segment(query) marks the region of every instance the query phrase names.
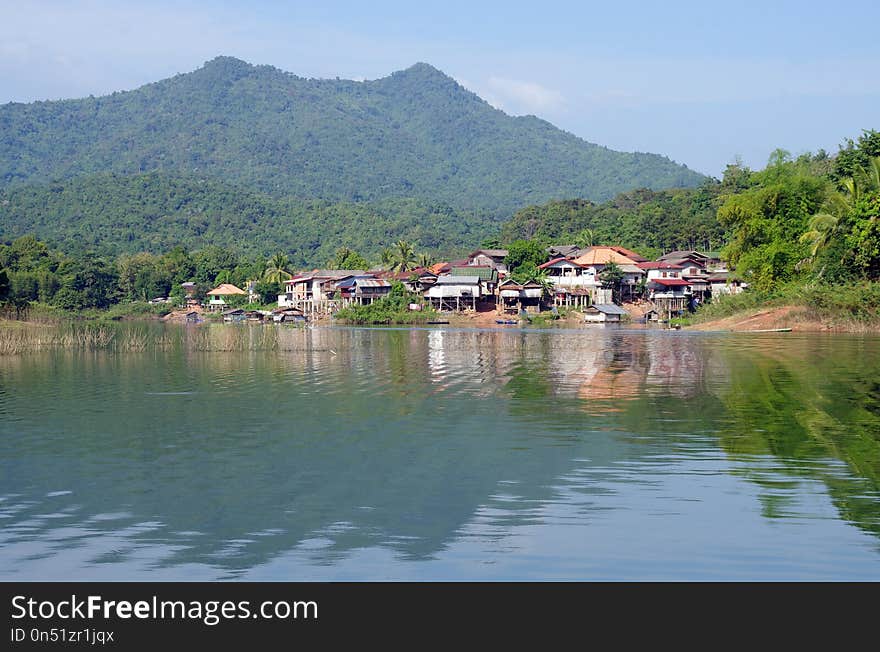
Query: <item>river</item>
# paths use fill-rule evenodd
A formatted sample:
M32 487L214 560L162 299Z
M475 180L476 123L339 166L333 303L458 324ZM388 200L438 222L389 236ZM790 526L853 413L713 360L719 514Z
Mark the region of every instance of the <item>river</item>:
M151 326L164 345L136 351L55 350L0 357L0 580L752 580L880 579L880 337L791 333L733 334L591 328L581 329L299 328L280 325ZM206 351L185 344L196 327L224 337L261 341L274 328L275 346Z

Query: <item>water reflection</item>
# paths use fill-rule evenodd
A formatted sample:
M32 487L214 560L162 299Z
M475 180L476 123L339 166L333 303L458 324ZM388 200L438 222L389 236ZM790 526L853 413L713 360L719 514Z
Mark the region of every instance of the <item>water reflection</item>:
M49 353L0 359L0 575L6 578L406 578L727 577L880 577L878 472L880 468L880 341L871 338L769 337L611 331L505 331L406 329L273 329L275 350L259 350L267 335L256 328L215 327L210 335L172 334L200 345L132 353ZM209 336L215 350L203 350Z

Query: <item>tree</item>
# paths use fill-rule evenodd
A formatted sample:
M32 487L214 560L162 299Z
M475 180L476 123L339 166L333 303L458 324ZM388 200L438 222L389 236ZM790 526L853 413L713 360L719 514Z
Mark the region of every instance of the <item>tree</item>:
M0 302L4 302L9 298L10 292L11 287L8 275L5 269L0 269Z
M547 255L543 246L534 240L517 240L510 244L508 248L508 255L504 258L504 262L510 272L516 272L520 267L532 268L536 268L547 260Z
M598 276L603 287L612 289L612 300L616 303L620 303L621 299L621 291L622 285L625 275L621 268L615 262L608 262Z
M434 258L429 252L423 252L418 255L417 266L423 268L428 268L435 262Z
M407 241L403 240L398 240L395 244L392 250L391 266L390 271L405 272L412 268L416 262L416 258L413 245Z
M369 265L368 261L361 255L347 247L342 247L336 251L334 258L330 261L329 266L331 269L350 270L364 270L368 269Z
M267 263L267 267L263 273L264 280L278 284L285 280L290 279L292 275L288 270L290 263L288 256L282 253L277 253L271 257Z

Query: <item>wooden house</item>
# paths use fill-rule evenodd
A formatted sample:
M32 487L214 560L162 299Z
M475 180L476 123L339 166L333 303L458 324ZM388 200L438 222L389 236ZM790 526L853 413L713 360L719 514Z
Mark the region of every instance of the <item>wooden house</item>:
M425 295L431 306L441 311L469 309L476 310L476 305L482 294L482 284L479 276L454 276L450 274L438 276L435 284L426 291Z
M468 257L466 263L469 266L488 266L496 270L500 273L504 274L508 271L504 261L508 254L508 250L504 249L480 249L471 253Z
M207 293L209 310L221 310L228 305L227 301L230 296L246 296L248 293L232 284L222 284Z
M544 295L544 286L534 281L530 281L522 284L511 279L507 279L499 284L496 299L496 311L500 314L512 313L517 314L523 311L530 312L540 312L542 300Z
M584 309L585 321L589 323L618 323L629 314L624 309L617 305L613 304L595 304Z

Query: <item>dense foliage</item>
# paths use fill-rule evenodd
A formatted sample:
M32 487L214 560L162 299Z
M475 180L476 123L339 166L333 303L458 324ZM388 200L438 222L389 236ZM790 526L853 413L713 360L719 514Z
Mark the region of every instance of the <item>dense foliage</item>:
M616 152L582 140L532 116L511 118L429 65L420 64L376 81L303 79L268 66L253 66L231 57L218 57L194 72L105 97L0 106L0 188L108 172L126 176L153 171L221 179L277 197L353 202L413 197L499 217L523 205L563 197L584 197L600 201L629 188L691 186L701 183L702 176L659 155Z
M458 212L443 204L413 199L391 199L368 203L335 203L319 200L278 199L223 182L155 173L132 176L100 175L0 191L0 237L13 238L28 234L57 243L67 251L97 250L110 256L147 251L159 254L179 244L194 250L216 244L245 255L262 257L285 251L294 266L325 266L340 247L355 249L377 260L382 249L399 238L419 245L420 249L445 253L468 250L487 233L496 230L496 222L470 214Z
M581 199L552 202L519 210L502 228L500 240L506 242L517 239L532 239L545 244L576 244L584 247L601 244L615 244L635 250L649 257L671 250L682 249L716 250L724 242L724 229L715 218L722 186L719 182L707 181L698 188L660 191L641 189L623 193L608 202L597 204Z
M817 155L803 155L795 160L786 152L777 150L764 170L757 172L738 170L736 174L746 173L747 187L727 194L718 212L719 221L728 229L730 240L724 255L755 290L766 292L781 284L819 281L833 283L880 280L880 158L875 154L876 132L868 131L860 141L868 150L851 142L840 153L850 161L830 160L822 151ZM850 176L841 176L847 170Z
M0 300L20 309L36 301L70 311L108 308L116 303L145 302L158 297L175 297L182 300L181 282L194 281L199 297L217 284L227 282L243 288L248 280L259 280L255 289L269 303L274 302L281 288L280 283L266 277L273 261L260 258L243 259L234 252L214 245L191 253L180 245L162 255L148 253L124 254L114 259L88 251L77 254L69 254L52 248L32 236L24 236L6 244L0 244L0 296ZM7 288L3 289L2 279L7 278Z
M336 319L350 324L366 325L377 324L415 324L424 323L436 315L435 311L425 305L422 297L407 290L403 283L395 281L388 295L370 304L362 305L355 305L339 310L336 314ZM410 304L416 304L420 306L420 310L410 310Z

